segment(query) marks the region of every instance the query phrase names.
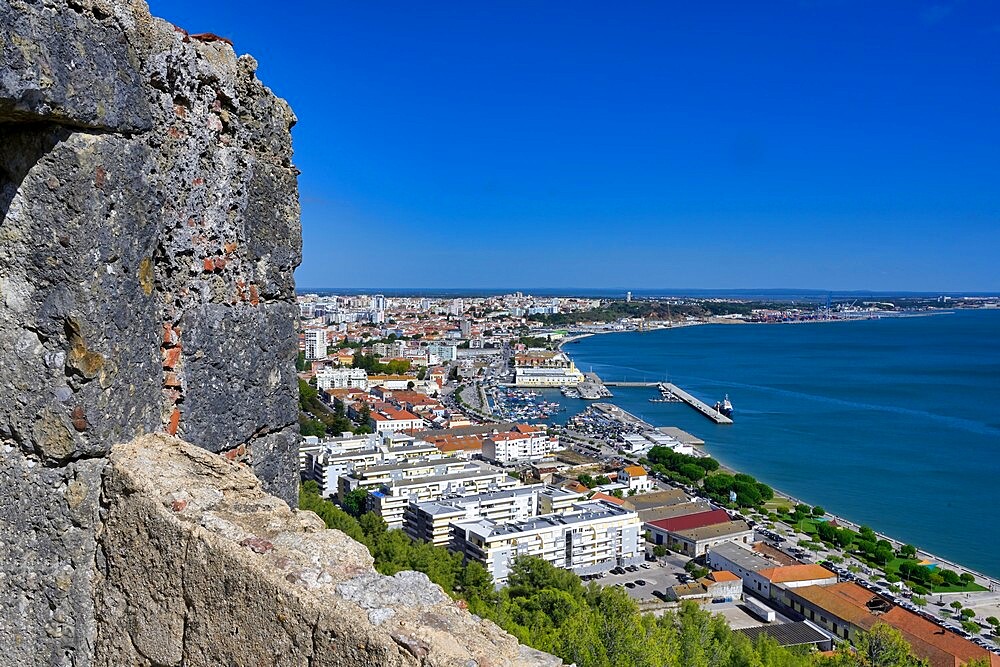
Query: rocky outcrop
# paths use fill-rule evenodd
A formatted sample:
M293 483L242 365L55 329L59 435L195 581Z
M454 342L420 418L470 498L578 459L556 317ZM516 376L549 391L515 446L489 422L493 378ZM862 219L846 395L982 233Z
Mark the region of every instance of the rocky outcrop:
M375 572L367 549L338 531L328 530L314 513L290 510L284 502L263 493L259 482L246 468L165 435L149 435L113 449L103 488L104 519L99 539L97 666L152 664L166 666L252 665L369 666L483 667L559 665L555 658L524 647L493 624L468 614L422 574L407 571L388 578Z
M150 15L144 2L128 0L0 0L0 488L0 537L6 554L0 566L0 665L90 665L97 631L94 607L95 534L100 527L99 480L112 447L146 433L170 432L252 467L269 491L288 502L295 502L297 426L293 273L301 255L295 168L291 162L292 111L255 78L256 62L222 41L203 42Z

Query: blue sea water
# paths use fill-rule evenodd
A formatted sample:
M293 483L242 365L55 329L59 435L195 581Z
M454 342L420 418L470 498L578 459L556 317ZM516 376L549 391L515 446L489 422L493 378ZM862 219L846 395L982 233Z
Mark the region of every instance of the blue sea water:
M764 325L705 325L649 332L597 335L565 346L582 371L596 371L604 380L669 380L711 404L728 393L736 411L733 426L716 425L684 404L650 404L654 389L613 388L616 404L658 426L675 425L706 440L706 450L728 466L750 474L795 497L992 576L1000 576L1000 338L1000 311L960 311L936 316L825 323ZM570 415L579 410L582 402L562 400Z

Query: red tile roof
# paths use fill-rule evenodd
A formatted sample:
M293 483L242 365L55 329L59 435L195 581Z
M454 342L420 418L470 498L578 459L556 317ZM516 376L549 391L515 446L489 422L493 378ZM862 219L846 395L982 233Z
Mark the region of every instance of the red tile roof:
M663 519L651 522L648 525L667 531L672 532L694 529L716 524L727 523L731 520L726 510L718 509L704 512L700 512L681 516Z

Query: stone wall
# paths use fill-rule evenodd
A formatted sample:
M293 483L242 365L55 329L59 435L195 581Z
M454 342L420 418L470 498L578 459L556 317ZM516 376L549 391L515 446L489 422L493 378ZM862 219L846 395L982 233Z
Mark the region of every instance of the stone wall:
M194 37L150 15L144 2L128 0L0 0L0 541L5 549L0 569L0 665L91 665L97 632L94 610L95 533L100 529L99 485L111 447L147 433L168 432L250 465L270 492L291 503L296 499L297 398L293 362L296 351L293 272L299 261L301 244L295 169L291 162L292 111L256 79L254 59L237 55L227 42Z
M213 36L193 36L151 15L140 0L0 0L0 546L0 665L120 666L299 665L312 667L556 665L556 659L521 646L494 625L471 616L419 573L378 576L366 549L337 531L328 531L316 515L293 510L297 494L296 312L293 278L301 247L295 168L291 165L291 110L255 78L256 62Z
M422 574L407 571L388 578L375 572L367 549L338 531L328 530L314 513L290 510L285 503L265 493L247 468L165 435L149 435L113 448L103 487L104 521L99 535L96 663L103 667L146 664L167 666L251 665L352 667L422 665L429 667L543 666L560 664L555 658L522 646L492 623L469 615Z

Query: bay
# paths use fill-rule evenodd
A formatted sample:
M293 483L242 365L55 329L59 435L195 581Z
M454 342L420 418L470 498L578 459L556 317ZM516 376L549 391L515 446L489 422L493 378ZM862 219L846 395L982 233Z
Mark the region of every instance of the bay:
M683 404L649 403L656 389L615 388L612 402L658 426L677 426L706 440L706 450L726 465L752 475L786 493L994 577L1000 577L1000 529L997 522L1000 491L1000 311L958 311L952 314L845 322L763 325L703 325L654 331L596 335L565 346L581 370L597 372L604 380L669 380L710 404L728 394L736 410L732 426L716 425ZM582 401L559 398L571 415L584 407Z

